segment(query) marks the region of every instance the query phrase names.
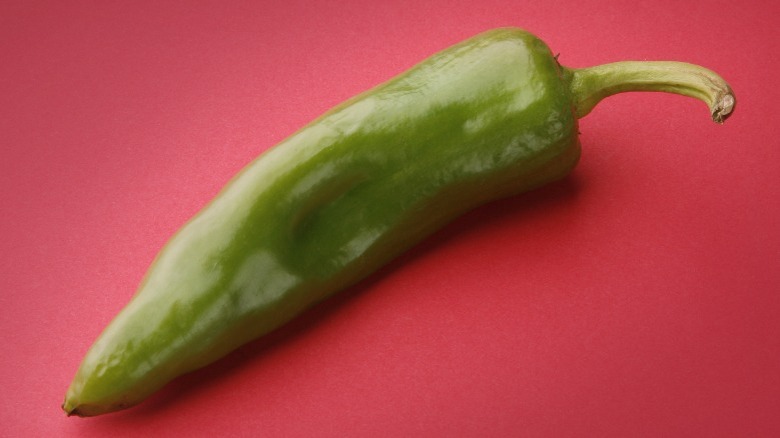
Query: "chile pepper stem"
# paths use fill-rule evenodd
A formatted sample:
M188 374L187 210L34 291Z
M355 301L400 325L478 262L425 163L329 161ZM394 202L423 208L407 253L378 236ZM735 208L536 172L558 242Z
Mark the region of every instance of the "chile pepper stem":
M599 101L606 97L619 93L631 91L657 91L674 93L696 98L705 102L709 106L713 122L722 123L732 112L736 103L734 93L724 79L714 72L703 67L688 63L667 61L623 61L579 69L567 69L570 75L570 87L575 100L577 118L581 118L588 114Z

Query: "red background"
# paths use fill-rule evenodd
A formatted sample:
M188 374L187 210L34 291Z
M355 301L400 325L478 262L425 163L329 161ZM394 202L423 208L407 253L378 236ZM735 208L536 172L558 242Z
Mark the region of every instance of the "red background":
M576 0L561 1L227 2L223 1L53 2L6 0L0 4L0 347L0 436L778 436L780 432L780 140L776 111L779 40L777 2ZM712 123L702 102L677 96L641 93L612 97L581 121L583 159L570 178L532 193L486 206L466 215L370 279L309 312L278 333L243 348L217 364L180 379L136 409L93 419L66 418L59 406L80 361L93 339L128 300L159 247L247 162L335 104L389 78L435 52L481 31L507 25L523 27L542 37L568 66L578 67L626 59L671 59L702 64L720 73L734 86L739 102L735 115L722 127Z

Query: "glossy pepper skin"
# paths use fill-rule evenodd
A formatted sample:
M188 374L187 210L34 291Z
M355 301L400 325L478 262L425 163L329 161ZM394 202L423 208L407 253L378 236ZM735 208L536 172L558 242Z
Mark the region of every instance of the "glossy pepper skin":
M543 42L525 31L509 28L486 32L437 54L399 76L336 107L253 161L168 242L156 259L133 298L91 347L69 388L63 408L70 415L93 416L135 405L176 377L213 362L243 344L276 329L318 301L362 279L457 216L488 201L516 194L566 176L579 158L577 97L571 90L574 72L561 67Z

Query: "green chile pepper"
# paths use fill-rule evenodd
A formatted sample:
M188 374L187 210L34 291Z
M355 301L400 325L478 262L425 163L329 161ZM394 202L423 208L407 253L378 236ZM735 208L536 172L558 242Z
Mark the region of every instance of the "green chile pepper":
M68 390L63 408L68 415L93 416L133 406L178 376L207 365L245 343L274 330L320 300L359 281L460 214L489 201L523 192L566 176L579 158L578 122L601 98L624 91L664 91L695 97L709 104L714 121L721 122L732 112L735 101L729 86L715 73L698 66L674 62L621 62L583 69L562 68L545 43L523 30L507 28L489 31L440 52L401 75L334 108L252 162L230 182L216 198L173 236L157 257L134 297L92 345Z

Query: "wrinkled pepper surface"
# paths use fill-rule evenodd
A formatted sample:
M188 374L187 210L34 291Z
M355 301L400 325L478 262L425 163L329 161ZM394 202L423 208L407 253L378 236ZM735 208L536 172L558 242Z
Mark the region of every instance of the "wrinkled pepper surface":
M93 416L133 406L178 376L207 365L246 343L279 327L322 299L361 280L462 213L489 201L520 193L566 176L579 161L578 121L602 98L623 91L664 91L695 97L708 104L714 121L721 122L732 112L735 101L729 86L714 71L679 62L621 62L583 69L563 68L543 41L521 29L505 28L486 32L440 52L398 76L335 107L250 163L201 211L172 237L156 258L133 298L92 345L68 390L63 408L68 415Z

